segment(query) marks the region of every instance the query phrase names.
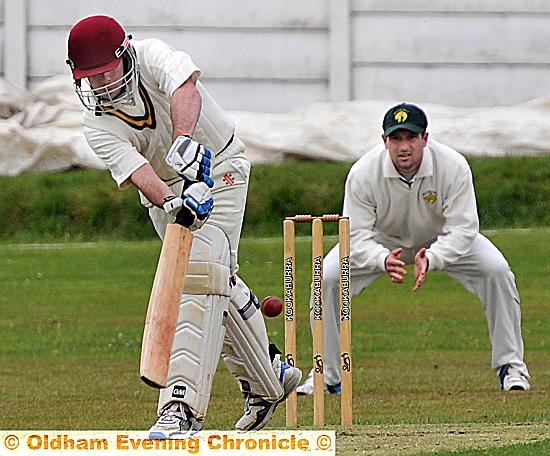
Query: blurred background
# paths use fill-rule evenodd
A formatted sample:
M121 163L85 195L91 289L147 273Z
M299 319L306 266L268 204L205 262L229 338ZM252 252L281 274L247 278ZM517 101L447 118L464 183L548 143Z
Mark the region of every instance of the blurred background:
M546 186L550 156L550 63L548 56L550 3L544 0L417 0L413 2L390 0L281 0L272 3L250 0L166 0L146 1L0 0L0 176L26 176L19 180L0 180L5 193L15 197L0 204L0 238L8 238L47 217L61 219L69 212L67 224L40 227L41 235L67 232L71 220L82 220L97 212L97 219L72 231L90 232L90 223L101 223L107 210L121 213L119 220L128 219L128 196L120 196L107 174L60 177L54 182L43 174L62 170L105 169L84 140L81 127L81 110L66 62L66 41L71 25L91 14L107 14L117 18L134 39L156 37L189 54L202 71L202 81L221 106L235 119L238 133L247 146L247 155L254 164L281 165L280 171L254 167L247 213L249 227L252 217L275 220L277 226L266 231L279 233L279 218L301 211L340 211L342 185L349 165L380 141L382 115L390 106L403 100L419 104L427 111L431 136L465 154L472 165L478 194L482 227L545 225L550 217ZM536 157L539 161L473 161L479 157ZM96 188L107 193L76 202L86 181L88 195ZM19 196L25 187L36 201L23 210ZM341 163L338 168L327 164L327 171L305 167L306 162ZM137 207L130 226L142 218L142 207Z
M137 1L133 0L78 2L71 0L2 0L0 4L0 43L2 55L0 74L11 83L31 89L51 76L68 73L65 63L67 34L70 27L83 16L100 13L115 16L135 39L157 37L189 53L204 71L204 80L221 105L227 109L261 112L285 112L314 102L380 99L408 99L423 103L440 103L452 106L470 107L510 105L547 95L550 67L548 55L550 3L543 0L458 0L454 1L422 0L407 2L392 0L284 0L259 3L253 0L203 0L199 2L176 0Z

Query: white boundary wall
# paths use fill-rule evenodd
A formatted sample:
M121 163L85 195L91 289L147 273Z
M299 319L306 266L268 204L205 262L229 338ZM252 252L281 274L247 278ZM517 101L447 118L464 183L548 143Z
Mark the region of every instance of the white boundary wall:
M464 107L511 105L548 94L550 87L550 2L546 0L364 0L200 0L157 0L153 2L138 0L0 0L0 76L15 84L32 88L47 78L68 72L65 66L67 32L72 24L85 15L103 13L115 16L136 39L155 36L189 52L203 71L204 80L213 94L226 109L266 112L283 112L315 102L384 99L397 99Z

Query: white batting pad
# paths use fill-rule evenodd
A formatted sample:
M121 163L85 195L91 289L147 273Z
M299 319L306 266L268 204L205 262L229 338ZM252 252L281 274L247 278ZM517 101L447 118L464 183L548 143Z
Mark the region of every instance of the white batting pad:
M230 251L229 242L224 232L218 227L207 222L203 227L193 233L193 241L189 264L184 285L184 293L199 295L215 295L230 296L230 291L229 283L230 275L229 265L230 261Z
M204 420L208 406L212 383L222 348L229 303L229 270L230 254L228 241L222 230L214 226L207 224L200 229L194 232L194 236L188 272L181 300L178 321L171 356L167 387L160 392L158 407L159 412L171 401L184 401L193 411L198 421Z
M259 309L257 299L242 280L236 276L236 283L232 288L229 309L229 317L227 322L226 333L223 348L222 357L230 371L239 381L242 391L257 395L273 403L282 397L283 391L269 356L269 344L264 320Z

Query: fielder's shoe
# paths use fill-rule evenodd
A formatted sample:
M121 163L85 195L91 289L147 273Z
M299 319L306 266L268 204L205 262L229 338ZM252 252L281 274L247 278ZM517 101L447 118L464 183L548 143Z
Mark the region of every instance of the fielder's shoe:
M299 369L282 362L277 359L274 363L278 362L278 370L280 370L279 380L283 388L283 396L278 401L270 402L258 396L251 393L245 393L244 413L235 426L236 430L247 431L254 431L262 429L271 418L278 405L286 400L289 395L295 390L301 380L302 374Z
M526 391L530 389L530 385L527 379L527 375L518 368L511 365L503 365L499 371L500 389L505 391L512 390L522 390Z
M149 439L171 439L184 438L201 430L202 424L198 422L189 408L186 404L179 402L171 402L163 409L155 425L149 429Z
M313 370L311 370L305 382L296 389L298 395L313 395L314 389ZM341 382L333 385L327 385L326 383L324 389L325 393L334 394L341 394Z

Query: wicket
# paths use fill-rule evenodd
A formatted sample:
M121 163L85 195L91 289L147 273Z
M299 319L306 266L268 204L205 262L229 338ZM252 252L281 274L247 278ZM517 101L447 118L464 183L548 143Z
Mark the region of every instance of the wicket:
M340 327L341 413L341 424L349 426L352 422L351 318L350 275L349 261L350 245L349 218L334 214L327 214L320 216L300 215L285 218L283 226L284 248L284 300L285 322L285 343L286 363L296 366L296 266L295 223L312 223L312 259L313 351L314 393L313 397L314 409L314 426L321 426L325 425L324 394L324 352L323 321L323 241L323 222L338 222L339 253L340 265ZM297 398L295 390L286 400L286 427L295 427L297 423Z

